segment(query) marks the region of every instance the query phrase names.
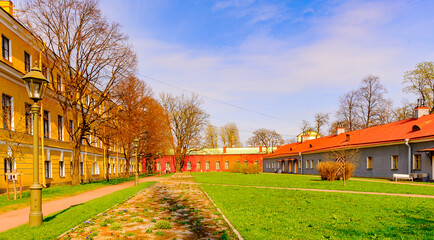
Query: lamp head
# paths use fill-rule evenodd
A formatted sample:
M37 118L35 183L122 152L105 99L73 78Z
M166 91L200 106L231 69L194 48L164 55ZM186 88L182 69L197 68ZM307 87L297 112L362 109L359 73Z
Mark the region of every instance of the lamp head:
M35 63L35 66L30 70L31 71L22 77L24 81L28 94L29 98L36 102L43 99L46 88L49 82L41 72L41 70L37 67L37 63Z

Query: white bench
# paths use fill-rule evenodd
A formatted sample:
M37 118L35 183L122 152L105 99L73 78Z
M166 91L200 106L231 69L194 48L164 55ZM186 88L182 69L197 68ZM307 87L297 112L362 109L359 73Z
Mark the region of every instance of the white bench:
M393 180L396 181L399 179L402 179L409 180L413 181L413 177L408 174L393 174Z

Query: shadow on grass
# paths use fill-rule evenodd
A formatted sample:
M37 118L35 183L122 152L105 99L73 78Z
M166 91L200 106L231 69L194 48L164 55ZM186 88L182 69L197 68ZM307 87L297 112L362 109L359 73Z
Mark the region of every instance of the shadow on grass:
M49 221L53 220L59 215L63 214L63 213L72 209L81 205L83 205L83 203L78 204L74 205L73 205L70 207L56 213L52 215L48 215L50 216L44 218L43 221L44 222L51 222Z

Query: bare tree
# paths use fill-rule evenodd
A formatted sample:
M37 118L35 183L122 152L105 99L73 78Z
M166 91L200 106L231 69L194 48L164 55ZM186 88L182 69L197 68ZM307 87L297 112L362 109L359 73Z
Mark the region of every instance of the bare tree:
M218 144L218 130L216 126L210 124L205 128L204 139L204 147L207 148L217 148Z
M362 128L366 128L381 124L380 120L381 114L385 115L382 107L387 104L384 95L387 92L385 88L380 82L379 77L374 75L369 75L363 79L360 87L357 92L359 101L358 108L356 113L362 124ZM386 116L381 116L384 118Z
M235 123L228 123L226 124L220 128L220 133L221 139L224 145L230 148L233 147L241 147L241 144L239 136L239 131Z
M263 128L256 130L252 133L254 134L248 141L249 144L255 146L260 145L265 147L266 149L266 153L268 153L268 149L271 147L272 148L272 152L274 152L274 147L278 145L284 144L284 141L281 135L276 132L276 131Z
M408 103L403 103L403 106L395 109L393 111L393 116L395 121L398 121L413 118L414 116L414 109L416 106L416 104L412 104L407 102Z
M193 95L190 97L186 97L185 95L177 96L176 97L170 94L163 94L161 96L162 104L165 110L169 120L170 128L173 138L172 144L174 152L176 168L176 172L180 172L184 165L184 161L187 155L197 147L200 147L201 132L208 122L209 115L202 109L200 100L197 95Z
M406 85L403 90L403 91L408 93L412 93L418 96L418 98L423 99L429 108L431 113L434 112L434 62L422 62L417 64L414 70L405 72L403 80L403 84L407 84Z
M45 65L52 84L52 88L55 92L54 96L62 109L67 123L71 120L75 124L74 128L66 128L73 142L73 170L72 185L80 184L79 166L82 141L87 139L93 129L98 129L101 123L110 119L109 111L117 105L110 98L117 82L135 70L136 66L136 57L127 41L127 36L122 33L118 24L109 23L100 11L97 0L28 0L25 5L23 13L24 21L31 30L42 38L47 44L49 51L45 51Z
M331 151L330 151L324 154L323 153L323 158L327 161L331 161L336 162L339 166L338 172L337 174L338 176L342 176L343 180L343 184L345 187L346 183L346 180L350 178L352 173L355 169L360 163L361 159L360 157L361 155L358 149L343 148L335 150Z
M327 125L329 121L329 113L317 113L316 115L315 113L314 120L315 124L314 128L317 133L322 134L321 129L325 126L323 125ZM318 135L315 136L318 137Z
M356 111L357 113L359 103L358 102L358 96L357 91L352 91L339 98L339 107L337 112L336 113L336 117L337 117L339 121L344 122L346 126L348 131L352 131L360 128L360 122L357 116Z
M302 132L302 134L307 134L308 131L312 131L313 129L311 125L307 120L303 120L301 125L300 129Z

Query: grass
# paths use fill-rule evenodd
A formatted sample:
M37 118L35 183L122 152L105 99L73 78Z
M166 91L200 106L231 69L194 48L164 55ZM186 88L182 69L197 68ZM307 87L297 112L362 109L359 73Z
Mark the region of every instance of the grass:
M298 191L275 189L265 189L212 185L201 185L235 227L246 240L251 239L370 239L374 238L385 239L431 239L434 234L434 199L413 198L393 196L365 195L359 194L322 192Z
M169 177L173 175L175 173L167 173L160 176L161 177Z
M244 186L255 186L278 187L298 188L317 189L340 190L352 191L371 192L394 193L411 194L434 195L434 189L433 185L429 185L419 186L403 184L394 184L390 181L378 182L351 180L346 181L346 186L344 187L341 180L332 182L328 181L322 181L319 176L311 175L269 174L246 174L238 173L216 172L207 172L205 173L192 173L196 182L202 183L217 184L239 185Z
M102 187L110 185L114 185L134 180L134 176L124 178L116 178L109 181L103 180L94 182L86 183L74 186L69 185L57 186L42 189L42 197L44 202L79 194L88 191L96 189ZM17 200L8 200L6 194L0 196L0 213L22 208L29 206L30 195L30 191L23 191L23 198L19 198L19 193L17 194L18 196ZM148 176L150 175L139 175L142 177ZM11 198L13 199L13 193Z
M145 182L134 187L130 187L107 195L87 202L79 205L74 206L54 214L52 214L44 218L43 226L30 228L28 224L0 233L0 239L57 239L58 236L72 228L82 223L93 216L115 205L115 204L123 202L130 197L134 196L139 191L155 183L156 182Z

